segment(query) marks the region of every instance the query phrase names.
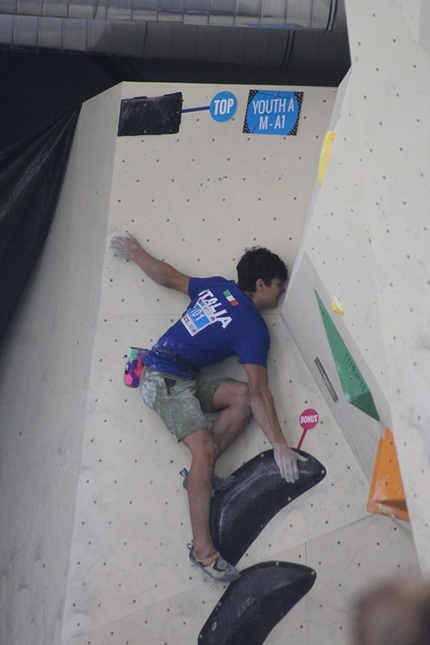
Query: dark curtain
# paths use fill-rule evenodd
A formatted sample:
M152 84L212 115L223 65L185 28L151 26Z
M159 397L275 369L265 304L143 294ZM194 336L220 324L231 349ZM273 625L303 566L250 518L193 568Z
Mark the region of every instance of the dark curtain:
M45 242L55 211L80 110L80 106L68 110L30 135L0 151L0 340L2 339L23 290L31 274L38 256Z

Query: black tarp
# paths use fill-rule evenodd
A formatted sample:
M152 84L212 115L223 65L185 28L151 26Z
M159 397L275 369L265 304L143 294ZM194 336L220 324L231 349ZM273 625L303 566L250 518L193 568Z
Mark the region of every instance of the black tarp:
M65 111L79 105L122 81L144 81L147 77L137 69L137 63L128 59L98 56L45 52L32 53L0 51L0 150L33 133L39 128L55 119Z
M65 112L30 135L0 151L0 339L2 338L44 243L54 215L59 194L80 109L75 107Z
M3 338L25 285L33 270L38 255L42 248L52 221L81 104L87 100L124 80L141 81L145 79L133 60L101 56L86 56L48 52L35 53L0 51L0 203L0 343Z

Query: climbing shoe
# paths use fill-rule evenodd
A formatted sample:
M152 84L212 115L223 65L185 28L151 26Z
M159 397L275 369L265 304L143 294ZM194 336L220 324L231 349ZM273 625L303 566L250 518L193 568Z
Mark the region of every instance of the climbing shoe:
M194 555L192 546L188 544L189 552L189 557L192 563L214 579L223 582L231 582L238 579L240 575L239 571L234 566L229 563L217 552L213 553L201 560L197 559Z

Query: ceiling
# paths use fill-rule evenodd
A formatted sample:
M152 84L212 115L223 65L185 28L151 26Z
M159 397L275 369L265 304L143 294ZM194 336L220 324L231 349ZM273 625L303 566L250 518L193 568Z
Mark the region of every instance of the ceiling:
M92 54L119 57L130 57L152 65L170 61L215 65L238 66L295 71L302 70L332 70L336 79L341 69L343 74L349 67L349 51L344 0L0 0L0 48L20 51Z

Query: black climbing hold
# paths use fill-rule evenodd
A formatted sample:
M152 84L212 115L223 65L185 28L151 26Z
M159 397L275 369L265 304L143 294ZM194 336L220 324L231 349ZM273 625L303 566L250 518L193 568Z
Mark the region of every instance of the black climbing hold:
M261 645L275 626L288 612L312 587L316 578L315 570L305 566L293 563L272 561L258 564L241 571L241 577L230 585L203 627L198 638L198 645Z
M273 450L268 450L258 455L246 463L233 473L235 483L225 491L214 491L211 503L210 520L210 529L214 544L228 562L235 565L267 524L279 511L296 498L317 484L325 477L326 471L323 465L311 455L302 451L295 451L309 459L305 462L298 462L300 477L295 484L288 483L282 478L273 456Z

